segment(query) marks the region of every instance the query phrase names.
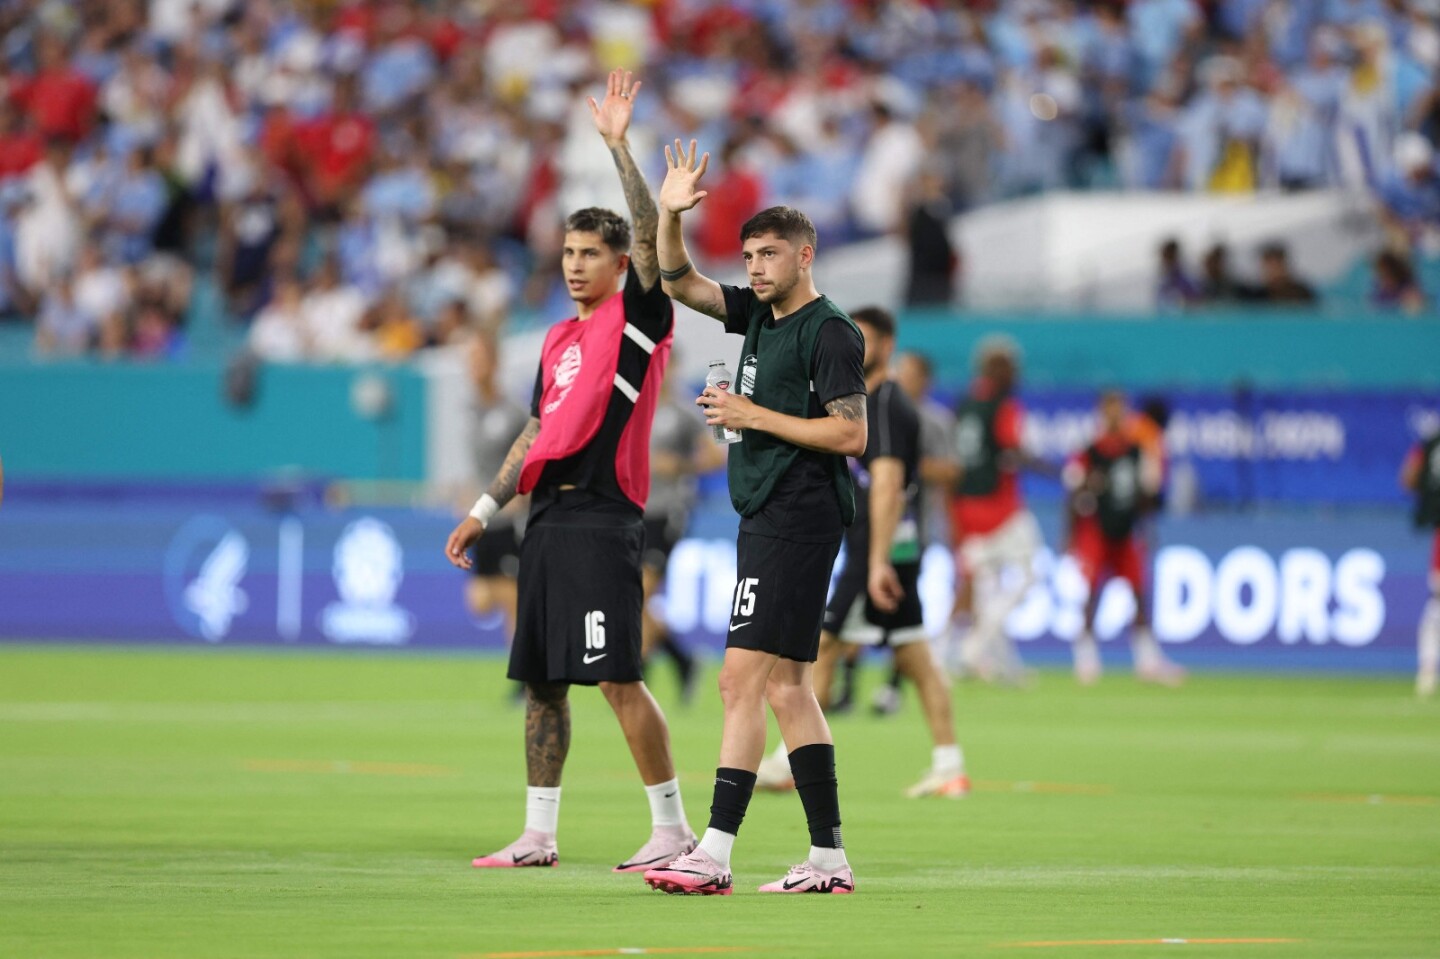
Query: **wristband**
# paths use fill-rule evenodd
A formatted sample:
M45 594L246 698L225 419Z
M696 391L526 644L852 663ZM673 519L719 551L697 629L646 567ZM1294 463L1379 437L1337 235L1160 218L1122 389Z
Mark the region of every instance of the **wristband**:
M487 492L480 497L470 511L468 515L478 521L483 527L487 527L490 520L500 508L499 503Z

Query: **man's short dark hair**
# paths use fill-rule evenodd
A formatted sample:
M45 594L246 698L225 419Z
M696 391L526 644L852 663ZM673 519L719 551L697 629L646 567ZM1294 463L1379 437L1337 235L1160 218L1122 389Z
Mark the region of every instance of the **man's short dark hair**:
M857 324L862 323L872 327L886 337L894 337L897 327L895 319L889 311L877 306L868 306L856 310L851 313L851 317Z
M565 232L589 232L598 234L604 243L616 253L628 253L631 243L630 227L626 220L613 211L603 208L592 207L579 210L571 214L565 222Z
M746 221L739 232L742 245L747 239L773 234L798 246L809 245L814 249L818 243L814 225L804 213L789 206L775 206L759 212Z

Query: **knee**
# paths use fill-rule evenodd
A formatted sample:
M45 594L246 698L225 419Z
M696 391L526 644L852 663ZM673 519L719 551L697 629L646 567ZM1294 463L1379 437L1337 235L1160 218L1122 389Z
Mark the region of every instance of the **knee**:
M604 697L613 708L618 709L631 702L636 698L641 687L640 682L599 682L599 687Z
M722 703L727 710L745 705L753 701L758 704L760 700L759 690L753 678L738 671L722 667L718 679L718 686Z

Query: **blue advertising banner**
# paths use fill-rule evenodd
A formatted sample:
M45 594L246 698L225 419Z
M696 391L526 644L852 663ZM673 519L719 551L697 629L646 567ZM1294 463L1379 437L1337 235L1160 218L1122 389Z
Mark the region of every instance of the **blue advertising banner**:
M1357 393L1241 392L1157 392L1172 410L1165 436L1174 493L1195 498L1200 504L1402 504L1406 497L1397 484L1398 469L1408 450L1420 438L1440 430L1440 394L1416 392ZM1024 432L1027 449L1043 458L1059 462L1090 443L1095 431L1095 391L1024 391L1020 397L1027 411ZM1044 499L1059 496L1058 484L1027 480L1034 494Z
M0 520L0 639L76 640L500 650L505 638L500 620L472 618L464 605L464 575L447 564L441 547L455 519L446 513L409 509L273 512L259 504L162 498L106 507L75 501L32 502L7 497ZM1235 667L1407 670L1413 667L1415 627L1426 595L1431 540L1410 528L1401 509L1316 515L1220 514L1162 520L1150 568L1157 635L1183 664ZM681 637L717 650L723 642L735 585L734 516L712 502L672 554L662 613ZM1009 624L1025 658L1041 661L1063 657L1079 625L1086 587L1070 560L1044 551L1037 559L1037 582ZM930 627L941 629L950 607L953 568L947 551L933 546L926 556L921 588ZM1098 633L1123 658L1123 630L1132 599L1122 584L1112 584L1103 598ZM1040 511L1052 544L1056 517Z

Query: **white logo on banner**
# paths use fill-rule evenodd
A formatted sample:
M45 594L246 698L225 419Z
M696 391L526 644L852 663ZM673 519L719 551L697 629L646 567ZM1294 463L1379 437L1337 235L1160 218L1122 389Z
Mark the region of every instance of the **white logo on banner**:
M163 586L168 608L175 620L187 633L211 643L221 642L229 636L237 621L249 608L249 598L240 585L247 573L251 551L248 539L226 519L216 515L202 514L190 518L177 530L166 550L163 566Z
M196 577L186 585L183 594L184 607L197 617L202 638L210 642L218 642L224 639L230 629L233 619L248 607L248 598L238 585L247 570L250 550L247 540L239 533L232 530L223 537L203 563Z
M1255 546L1238 546L1213 561L1194 546L1175 545L1160 548L1153 567L1153 614L1157 637L1167 643L1190 643L1211 627L1228 644L1246 647L1273 635L1284 645L1333 643L1358 648L1375 642L1384 626L1387 608L1382 590L1386 569L1383 557L1372 548L1352 548L1333 560L1319 549L1295 547L1273 555ZM683 539L671 553L664 610L671 628L683 632L698 628L714 634L725 634L737 598L734 544L718 540ZM1035 584L1006 622L1014 639L1030 642L1048 634L1070 642L1081 629L1088 585L1072 557L1041 549L1034 562ZM933 545L926 550L919 586L928 630L934 635L945 628L953 598L953 558L945 548ZM1096 636L1104 641L1123 634L1135 611L1134 598L1125 582L1113 579L1103 588L1096 619Z
M403 552L391 528L381 521L366 516L348 525L335 545L332 573L341 600L327 606L322 615L321 629L332 641L344 643L402 644L414 633L414 616L393 602L403 577Z

